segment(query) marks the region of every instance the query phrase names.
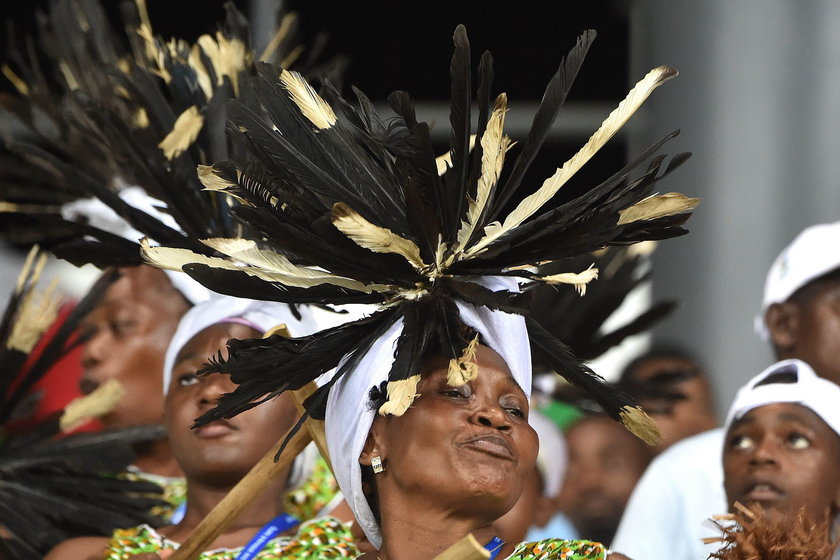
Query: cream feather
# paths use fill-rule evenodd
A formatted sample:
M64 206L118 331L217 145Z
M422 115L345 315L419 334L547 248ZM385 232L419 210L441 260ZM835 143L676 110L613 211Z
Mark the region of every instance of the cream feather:
M418 246L412 241L404 238L383 227L377 226L368 221L357 212L344 203L339 202L333 205L331 220L334 226L361 247L380 253L393 253L401 255L416 269L420 270L428 266L422 260Z
M504 120L507 109L507 95L503 93L497 97L493 111L481 140L482 153L481 170L481 175L478 181L475 200L469 200L466 218L457 235L457 243L454 249L456 252L462 249L474 232L478 220L488 201L490 192L497 182L504 164L504 157L510 145L510 139L503 135Z
M387 387L388 400L379 408L378 412L383 415L390 414L397 416L401 416L406 412L413 402L419 395L417 392L417 386L422 376L418 374L403 380L388 382Z
M64 433L70 432L88 421L104 416L113 410L119 401L127 391L117 379L111 378L99 386L90 394L75 399L66 406L59 422L60 429Z
M198 85L204 94L208 103L212 98L214 89L210 75L205 66L201 55L203 50L197 43L190 48L190 52L187 63L195 70Z
M474 379L478 373L478 367L476 361L476 353L480 337L476 336L467 344L462 355L458 358L450 359L447 374L447 383L454 387L462 386Z
M537 191L527 197L507 216L502 224L496 222L485 227L485 236L466 252L467 257L474 256L490 244L528 219L556 194L559 189L587 162L602 148L605 144L627 121L651 94L654 89L669 79L677 75L677 71L669 67L662 66L652 70L629 92L627 96L612 112L581 149L549 178L543 184Z
M644 220L650 220L687 212L693 210L700 202L700 198L690 198L680 193L668 193L661 195L657 195L649 197L619 212L620 217L617 226Z
M452 167L452 152L450 150L444 154L435 158L435 161L438 175L442 176L448 169ZM476 139L476 134L471 134L469 142L469 150L471 151L474 147Z
M537 280L550 284L568 284L573 285L581 296L585 295L587 284L593 280L598 278L599 269L594 267L594 263L589 268L579 273L561 273L537 278Z
M253 240L237 238L232 239L216 238L201 240L206 245L235 260L254 268L244 271L257 275L269 275L273 278L281 280L283 284L295 287L308 287L319 284L326 283L358 291L369 293L373 290L378 291L392 291L385 286L379 285L371 286L350 278L335 275L321 269L298 266L293 263L285 256L276 252L259 248Z
M204 190L226 192L228 189L236 187L237 185L221 177L217 173L217 171L213 165L208 165L198 164L196 169L199 180L205 188ZM239 175L239 171L237 169L237 175Z
M42 291L31 290L23 296L6 343L7 348L29 354L43 334L54 322L58 314L62 299L57 293L57 280L53 280L47 288ZM34 285L38 282L46 262L47 254L41 254L36 257L38 247L34 247L30 252L24 267L18 279L16 292L21 293L25 288L27 283Z
M655 421L649 416L639 407L624 406L619 413L622 424L633 434L650 446L658 445L662 440L662 435Z
M280 80L289 93L292 100L298 107L304 116L319 129L329 129L336 123L336 116L333 110L325 100L321 98L299 73L286 70L280 76Z
M160 142L159 147L164 153L165 157L170 161L188 149L191 144L196 140L204 124L204 118L200 113L196 106L191 106L182 113L176 121L171 132Z
M284 39L288 36L290 31L297 21L297 15L293 13L284 15L277 30L259 57L259 61L268 61L273 55Z
M365 293L380 292L391 292L394 290L387 286L376 284L367 285L358 281L324 273L319 276L308 277L289 272L283 272L276 270L269 270L254 266L250 266L243 262L238 264L223 258L205 256L186 249L154 246L150 246L147 239L142 239L141 244L141 255L147 263L162 269L178 271L183 271L183 266L190 264L203 264L213 268L238 271L271 283L275 283L291 287L298 287L305 288L325 284L329 284Z
M0 70L4 76L8 79L21 95L28 96L30 91L29 87L24 80L17 75L7 64L3 64L0 68Z

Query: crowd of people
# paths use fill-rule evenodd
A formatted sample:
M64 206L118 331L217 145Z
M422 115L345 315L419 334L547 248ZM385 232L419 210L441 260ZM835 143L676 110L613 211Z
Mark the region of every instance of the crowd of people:
M533 560L833 558L835 521L840 509L840 364L834 364L840 333L840 222L810 226L786 247L769 270L756 329L778 359L743 386L724 417L713 397L713 378L690 349L656 346L629 362L614 384L603 380L584 363L664 317L671 306L656 304L626 325L606 334L601 325L646 276L648 243L680 235L697 202L679 193L658 194L658 184L687 158L656 155L668 136L603 183L581 193L559 190L674 70L660 66L643 78L583 148L529 195L517 192L595 35L585 31L553 77L515 162L504 166L512 141L502 133L508 97L492 97L492 57L485 53L478 68L478 128L473 132L470 48L465 28L456 28L452 63L452 138L448 153L436 157L426 124L417 121L410 97L400 91L389 98L396 117L382 118L359 89L349 102L320 65L308 75L287 69L293 50L279 29L273 52L257 57L243 40L246 21L232 6L220 31L193 44L154 36L142 2L127 12L128 45L109 29L97 3L56 0L42 38L54 47L4 69L20 96L2 101L5 151L0 207L58 257L103 267L102 278L78 307L67 344L47 354L58 369L79 346L78 383L82 402L100 433L115 437L137 427L163 426L166 431L134 438L118 472L105 472L98 460L36 473L68 488L79 476L125 492L114 506L146 507L133 523L54 531L60 538L33 543L10 520L16 505L0 503L0 559L166 559L197 545L196 558L420 560L438 558ZM55 418L27 426L4 421L0 430L0 482L27 499L27 465L13 480L4 472ZM21 367L30 345L0 381L0 411L11 418L18 387L46 378L42 369ZM19 288L0 329L3 341L38 323ZM87 435L67 430L52 435L70 445ZM39 536L65 519L39 516ZM71 515L79 494L58 504ZM548 374L560 383L534 383Z

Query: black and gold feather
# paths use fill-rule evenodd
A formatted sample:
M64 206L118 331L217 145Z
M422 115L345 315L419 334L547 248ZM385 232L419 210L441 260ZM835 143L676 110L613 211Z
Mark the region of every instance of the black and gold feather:
M243 280L274 286L277 290L260 289L261 297L292 302L378 303L381 311L369 318L301 340L240 341L232 344L230 358L209 363L205 371L235 373L240 389L222 399L216 411L200 420L233 415L252 406L256 399L293 387L359 354L370 334L402 318L404 326L389 379L398 382L414 375L425 348L438 343L448 359L459 360L469 343L453 300L526 315L532 338L558 373L593 392L606 411L649 440L648 424L631 399L606 385L530 314L527 292L493 292L481 286L482 276L516 277L524 287L534 283L582 285L595 277L591 270L546 274L541 267L569 265L569 259L611 246L679 236L697 201L677 193L656 194L657 182L686 159L682 154L670 159L656 153L668 137L585 194L568 194L560 188L607 142L656 87L677 74L671 67L655 68L637 84L582 148L539 187L525 185L525 178L558 114L595 34L584 32L548 84L530 130L509 170L503 164L513 142L503 133L508 98L502 93L492 100L492 57L484 54L478 67L478 129L471 143L472 82L469 41L462 25L454 33L450 149L444 156L435 157L427 123L418 121L409 94L397 91L388 98L396 117L380 117L364 94L354 89L355 103L327 85L319 94L298 74L263 63L252 80L253 102L231 101L227 132L248 156L224 161L201 171L205 187L236 197L243 203L232 209L233 216L259 231L265 243L230 239L204 240L215 254L145 246L146 261L161 267L186 271L194 278L220 292L239 294ZM318 367L304 373L298 367L308 352L318 356Z
M293 66L311 76L340 76L342 62L338 58L322 63L299 45L296 15L279 15L275 35L263 53L255 54L250 45L247 19L230 3L226 4L226 16L216 33L201 36L194 42L160 37L153 31L143 0L123 3L123 22L110 22L100 0L52 0L39 19L38 35L11 42L2 71L18 91L0 102L0 211L5 214L2 235L18 243L36 243L75 264L92 263L100 267L142 264L137 242L142 235L166 245L201 251L200 238L247 235L247 227L230 220L230 196L204 189L196 173L196 166L240 155L226 137L227 100L254 98L248 77L255 73L255 59ZM115 234L101 215L104 207L137 232L131 240ZM72 203L90 199L97 203L73 207ZM135 202L138 191L147 205Z

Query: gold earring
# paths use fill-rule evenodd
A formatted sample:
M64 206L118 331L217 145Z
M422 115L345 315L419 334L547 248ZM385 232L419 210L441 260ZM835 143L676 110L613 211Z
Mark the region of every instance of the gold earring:
M371 466L375 474L382 473L385 469L380 456L373 456L371 459Z

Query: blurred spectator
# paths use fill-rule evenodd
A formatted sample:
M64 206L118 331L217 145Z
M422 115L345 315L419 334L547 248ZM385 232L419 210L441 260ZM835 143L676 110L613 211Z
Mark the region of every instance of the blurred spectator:
M583 417L572 425L565 434L569 455L569 462L565 480L559 499L560 507L572 522L581 538L594 540L607 544L611 543L620 519L632 491L648 464L651 454L645 444L619 424L602 413Z
M633 558L648 560L695 560L708 557L718 547L703 544L703 538L714 536L705 522L710 516L727 511L721 462L724 434L723 429L714 429L686 439L672 446L653 461L634 492L618 530L613 548ZM840 382L840 282L840 222L808 227L782 251L768 271L760 314L754 322L758 334L771 345L778 360L801 359L807 362L819 376L836 383Z
M717 424L709 379L700 362L686 351L675 347L663 347L653 349L636 358L627 365L621 375L618 384L637 399L646 412L654 418L663 436L663 441L653 449L657 454L681 439L714 428Z
M552 419L536 410L530 410L529 422L537 433L540 445L536 465L527 482L521 498L511 510L493 524L499 536L508 542L517 542L554 538L575 539L576 535L574 529L562 514L556 517L557 502L566 472L568 457L565 440L561 431ZM534 539L531 536L538 533L548 535ZM537 527L543 528L539 531L532 531Z

